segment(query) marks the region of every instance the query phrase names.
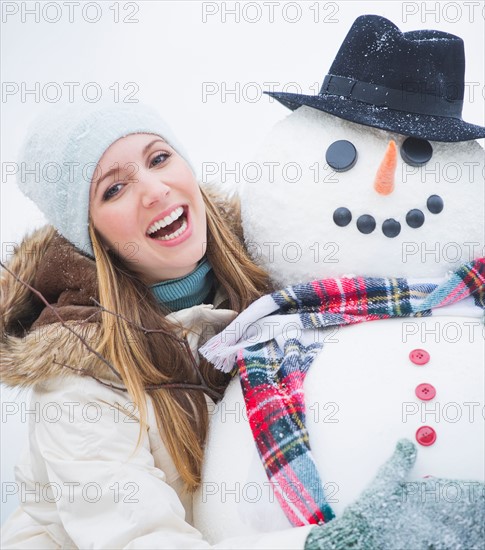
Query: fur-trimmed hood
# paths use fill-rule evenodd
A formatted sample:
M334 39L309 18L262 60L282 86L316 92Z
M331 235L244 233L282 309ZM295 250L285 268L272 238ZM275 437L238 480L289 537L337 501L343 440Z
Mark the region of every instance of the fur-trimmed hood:
M93 301L97 299L97 278L95 261L80 252L51 226L47 225L25 237L6 265L15 277L4 269L0 283L0 367L1 381L9 386L27 387L57 376L72 375L74 369L109 380L119 381L104 363L96 359L79 337L83 339L91 346L95 345L100 319L99 309ZM204 188L218 208L222 216L242 243L239 203L237 197L226 197L214 186ZM41 294L55 310L50 309L23 283L27 283ZM66 326L61 325L59 314Z

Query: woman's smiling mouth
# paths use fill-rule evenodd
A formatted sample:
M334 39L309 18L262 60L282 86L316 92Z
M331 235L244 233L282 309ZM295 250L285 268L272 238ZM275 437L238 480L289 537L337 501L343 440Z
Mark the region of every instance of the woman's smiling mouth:
M179 244L189 237L191 232L191 225L189 222L189 213L188 206L184 205L179 205L169 208L167 213L163 213L153 220L145 234L151 239L157 241L161 244L173 246Z

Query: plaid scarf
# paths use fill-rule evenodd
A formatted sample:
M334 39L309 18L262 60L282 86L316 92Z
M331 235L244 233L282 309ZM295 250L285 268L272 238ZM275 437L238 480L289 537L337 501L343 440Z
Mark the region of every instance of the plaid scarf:
M325 497L322 481L311 453L308 432L305 426L305 409L303 387L304 378L314 358L323 347L323 343L314 341L314 329L339 326L394 317L421 317L435 315L462 315L482 317L485 304L485 257L463 266L444 281L427 282L401 278L358 278L324 279L289 287L260 298L235 319L225 330L210 340L200 349L201 353L219 369L229 373L237 365L252 433L269 480L284 512L292 525L322 524L333 518L334 514Z

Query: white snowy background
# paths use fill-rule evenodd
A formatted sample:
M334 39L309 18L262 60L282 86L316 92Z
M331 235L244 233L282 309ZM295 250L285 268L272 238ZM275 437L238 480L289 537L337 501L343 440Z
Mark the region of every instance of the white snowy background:
M50 103L86 102L100 92L102 98L121 101L131 98L157 106L186 147L203 180L219 179L231 186L238 182L224 169L242 171L262 137L274 123L288 113L282 106L261 93L269 89L316 94L337 50L355 18L365 13L379 14L390 19L403 30L435 28L464 37L467 58L464 120L484 125L485 20L483 0L458 2L356 2L352 1L266 2L139 1L133 2L100 1L94 2L11 2L4 0L1 4L1 76L2 80L1 121L1 225L2 261L8 260L13 243L18 243L25 233L44 224L44 217L16 188L14 171L19 149L30 121ZM0 386L2 411L1 436L2 523L17 505L17 498L6 494L14 477L14 465L26 440L27 424L21 413L27 396Z

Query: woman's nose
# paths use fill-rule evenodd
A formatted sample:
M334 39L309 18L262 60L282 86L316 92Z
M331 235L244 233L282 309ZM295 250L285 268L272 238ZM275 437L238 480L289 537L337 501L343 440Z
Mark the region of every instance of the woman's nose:
M151 206L157 202L162 201L169 194L171 187L164 182L159 179L161 178L147 178L139 181L141 189L142 201L143 206L147 208Z
M380 165L377 171L374 183L374 188L377 193L383 195L388 195L393 192L395 185L395 174L397 163L397 149L396 144L392 139L389 143Z

